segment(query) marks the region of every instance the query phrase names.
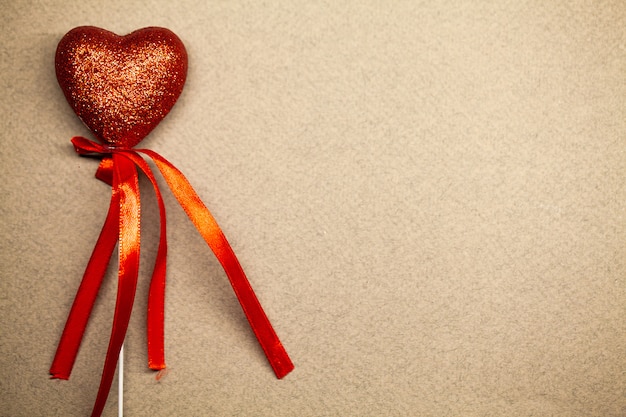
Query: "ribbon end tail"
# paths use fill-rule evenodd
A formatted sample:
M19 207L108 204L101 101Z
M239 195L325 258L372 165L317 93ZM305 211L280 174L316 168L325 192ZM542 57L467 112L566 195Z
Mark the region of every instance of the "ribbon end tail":
M69 380L69 375L65 373L57 372L50 370L49 372L50 376L50 379L54 379Z
M149 361L148 365L149 369L156 371L161 371L166 369L166 364L163 362L157 362L149 360Z
M281 355L281 357L274 357L270 364L271 364L277 379L282 379L294 369L294 365L288 355L284 351L284 355Z
M278 379L282 379L294 369L294 365L290 362L287 366L283 366L279 369L274 369L275 374Z
M72 369L73 361L64 360L57 355L54 360L49 369L50 379L54 379L69 380L71 373Z

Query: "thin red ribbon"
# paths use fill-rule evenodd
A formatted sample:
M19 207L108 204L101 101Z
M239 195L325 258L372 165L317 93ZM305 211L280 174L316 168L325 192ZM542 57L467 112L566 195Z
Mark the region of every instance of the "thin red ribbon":
M118 292L111 335L101 381L92 416L100 416L108 396L131 314L137 283L140 247L140 196L136 166L147 176L154 188L159 208L160 220L160 232L159 245L149 291L147 325L148 364L151 369L160 370L165 368L164 347L164 314L166 258L167 252L165 206L155 177L150 167L140 154L150 157L164 178L170 189L221 264L248 320L278 379L282 378L295 368L268 319L231 247L211 214L182 173L167 160L151 150L144 149L110 148L82 137L74 137L72 141L78 154L85 155L101 155L102 159L95 177L112 186L112 194L108 212L101 232L93 251L71 309L50 370L52 378L69 379L86 326L115 246L119 242Z

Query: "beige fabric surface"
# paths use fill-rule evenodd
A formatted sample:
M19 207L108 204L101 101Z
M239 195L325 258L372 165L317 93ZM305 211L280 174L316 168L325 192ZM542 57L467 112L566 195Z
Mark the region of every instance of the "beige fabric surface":
M144 26L165 26L179 35L188 49L190 67L186 87L176 107L142 144L164 155L184 172L222 226L296 367L284 380L275 380L219 265L173 198L166 192L170 248L166 313L166 350L169 373L158 382L147 368L144 319L149 271L156 252L158 221L155 199L144 177L142 267L136 305L126 342L125 416L625 416L626 404L626 4L621 1L281 1L0 1L0 113L0 152L0 416L85 416L92 410L108 341L116 288L114 269L107 274L70 381L49 380L47 373L68 312L107 209L110 188L93 177L98 161L77 157L68 140L75 135L91 136L68 106L56 82L53 63L57 41L74 26L95 25L123 35ZM104 415L117 416L117 393L113 389Z

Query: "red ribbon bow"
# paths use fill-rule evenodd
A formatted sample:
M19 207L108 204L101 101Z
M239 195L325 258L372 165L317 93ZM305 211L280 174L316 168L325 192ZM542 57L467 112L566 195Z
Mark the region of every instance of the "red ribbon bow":
M290 359L261 306L233 251L214 218L181 172L162 156L148 149L112 148L81 137L73 137L72 142L79 155L99 155L102 159L95 177L112 186L112 195L107 217L88 264L70 312L50 370L52 378L69 379L70 374L93 306L115 246L119 241L119 256L118 289L111 335L99 389L92 414L98 417L102 412L112 384L120 352L130 319L136 289L139 265L140 241L140 196L136 166L147 176L154 188L158 203L160 216L160 240L149 292L147 321L148 361L149 367L154 370L165 369L164 346L164 312L166 257L167 251L165 206L155 178L149 166L140 154L150 157L158 168L172 192L219 261L227 275L244 312L277 377L282 378L294 368Z

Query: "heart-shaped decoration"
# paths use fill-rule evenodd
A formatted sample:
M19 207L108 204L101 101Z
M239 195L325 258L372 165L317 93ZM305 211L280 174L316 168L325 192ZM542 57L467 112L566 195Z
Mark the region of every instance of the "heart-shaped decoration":
M57 78L67 100L75 112L93 133L103 142L114 147L133 147L143 139L169 112L182 92L187 72L187 53L181 40L168 29L153 27L143 28L122 37L100 28L86 26L74 28L61 39L57 48L55 61Z

